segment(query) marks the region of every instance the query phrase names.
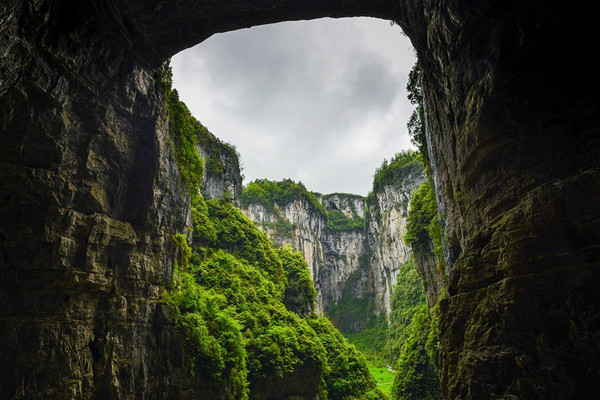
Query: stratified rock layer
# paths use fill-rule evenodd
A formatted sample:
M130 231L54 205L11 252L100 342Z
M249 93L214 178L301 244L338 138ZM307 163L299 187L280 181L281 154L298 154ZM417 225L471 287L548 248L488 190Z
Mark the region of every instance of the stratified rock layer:
M387 0L276 0L216 2L185 1L163 2L134 0L118 6L107 0L89 4L55 0L28 2L9 0L0 3L0 178L0 359L9 367L0 371L0 392L14 398L114 398L219 397L197 383L185 380L178 342L157 303L158 293L170 279L174 247L169 235L186 226L187 204L167 143L164 104L151 76L167 57L218 32L291 19L364 15L396 20L412 40L423 66L431 160L439 205L445 217L446 265L450 275L449 298L441 304L442 387L446 398L519 398L568 399L597 398L600 394L600 322L598 300L600 281L600 149L597 44L600 40L599 4L589 1L558 2Z

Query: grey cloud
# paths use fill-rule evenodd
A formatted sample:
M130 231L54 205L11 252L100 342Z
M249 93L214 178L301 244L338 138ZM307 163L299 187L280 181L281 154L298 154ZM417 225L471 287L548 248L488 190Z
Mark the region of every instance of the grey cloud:
M408 70L400 70L396 62L381 51L382 42L370 47L366 40L365 27L355 21L320 20L312 22L278 24L218 35L183 55L187 59L174 59L176 84L185 102L204 105L196 110L190 105L193 113L217 135L237 145L246 168L246 176L251 179L259 177L301 179L311 189L322 191L366 192L370 186L373 172L385 157L390 157L402 148L389 149L400 145L411 107L400 106L402 115L398 115L398 101L405 98L404 88ZM375 154L360 154L359 150L350 152L334 151L356 140L356 136L371 129L366 124L391 117L393 127L382 127L369 144ZM265 161L265 157L274 153L278 160ZM264 144L256 143L264 138Z

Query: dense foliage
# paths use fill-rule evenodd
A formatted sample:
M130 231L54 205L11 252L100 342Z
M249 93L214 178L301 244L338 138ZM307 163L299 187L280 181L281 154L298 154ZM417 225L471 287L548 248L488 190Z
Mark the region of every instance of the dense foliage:
M258 225L266 227L271 229L274 237L287 238L291 237L294 231L294 225L288 220L279 215L278 214L276 221L272 223L270 222L260 222L262 223L254 222Z
M342 211L338 210L327 210L327 229L331 231L341 231L360 230L364 230L365 226L365 219L357 216L351 217L346 216Z
M223 399L247 399L251 394L253 383L268 377L283 377L301 368L322 372L322 397L332 399L382 398L362 356L325 318L311 314L315 293L306 264L300 254L288 248L275 249L265 234L259 231L239 210L226 200L205 200L199 192L202 175L202 161L196 149L199 125L167 84L165 89L176 161L191 200L193 231L189 236L179 233L172 237L178 249L173 287L162 294L163 301L171 310L177 331L182 341L190 374L203 382L211 382ZM280 199L298 195L300 184L292 183L279 189ZM307 315L304 319L294 310Z
M187 183L189 188L199 187L206 166L207 173L214 174L221 174L224 170L224 163L220 156L223 152L228 153L228 158L237 162L240 158L234 146L223 142L213 135L208 129L192 116L188 108L179 98L177 90L171 89L172 75L170 68L159 74L162 81L168 108L170 136L173 140L175 155L179 171L183 179ZM195 146L200 146L206 154L206 160L202 159Z
M296 200L303 200L308 202L316 212L326 218L325 209L317 199L314 193L308 191L304 185L300 182L297 183L289 179L285 179L279 182L266 179L258 179L251 182L245 187L241 197L241 203L243 207L247 207L253 204L262 204L268 212L276 213L276 207L282 207Z
M391 160L384 160L381 166L376 169L373 180L373 187L372 191L376 193L382 190L386 185L399 186L407 179L412 178L423 170L423 163L421 155L419 152L411 150L407 150L396 154Z
M379 316L370 318L365 329L359 332L350 333L346 332L344 334L355 347L365 355L368 360L375 365L393 365L383 351L385 349L388 338L388 323L384 314L382 312Z
M436 398L438 391L438 380L432 358L428 352L427 345L433 325L427 304L422 304L416 311L412 318L411 322L407 329L408 336L403 343L398 361L395 368L397 372L392 391L394 399L409 400L427 400ZM437 327L437 320L435 324Z
M439 220L435 193L429 181L420 186L412 195L411 200L411 207L409 211L407 225L407 230L405 234L405 241L409 245L416 251L430 251L430 243L433 247L434 254L438 262L438 268L443 268L444 257L443 256L442 231Z
M316 297L316 292L307 266L303 256L299 251L295 251L290 245L286 245L277 250L284 269L287 275L287 284L284 295L284 305L290 310L302 315L309 315L314 309L314 305Z
M318 317L311 317L308 322L322 340L327 358L327 367L324 377L325 385L327 389L328 399L363 399L368 400L385 399L384 395L376 388L374 379L370 373L365 358L326 318Z
M196 190L201 184L204 171L204 161L200 156L196 148L199 142L200 132L205 129L197 120L192 117L190 112L186 105L180 101L176 90L167 91L167 103L169 115L169 128L171 137L174 143L173 147L176 160L180 175L187 186L189 191Z
M224 200L206 201L200 197L197 202L206 205L194 213L206 213L202 220L208 222L208 228L214 235L193 235L202 238L194 242L192 254L186 262L188 267L179 266L178 286L163 295L166 302L174 312L176 326L185 342L191 373L217 381L226 393L225 398L245 398L252 383L268 376L283 376L302 366L311 366L323 369L324 389L331 399L348 399L361 396L375 387L363 358L333 327L328 328L329 320L314 315L304 318L287 308L284 303L305 315L309 313L316 295L306 265L301 255L287 247L275 250L264 233L260 232L236 207Z
M362 352L366 355L371 363L376 366L392 365L396 373L391 398L401 400L427 400L437 398L438 388L438 376L435 368L439 344L437 316L439 312L438 305L433 309L431 318L426 302L421 280L415 268L415 262L411 259L400 267L396 285L392 294L391 309L388 323L383 314L379 317L371 319L366 329L356 333L344 333L347 338Z
M386 359L390 364L395 365L401 352L402 347L409 335L409 327L414 316L421 307L426 304L425 296L421 279L417 272L412 257L408 262L404 263L400 268L397 279L397 283L393 291L391 301L391 311L389 317L389 324L387 334L387 339L384 354Z

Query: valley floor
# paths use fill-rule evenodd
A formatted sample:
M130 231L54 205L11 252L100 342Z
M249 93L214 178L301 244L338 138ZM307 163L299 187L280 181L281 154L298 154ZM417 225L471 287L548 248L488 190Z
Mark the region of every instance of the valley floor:
M382 365L369 360L368 361L369 370L374 377L377 383L377 388L379 389L387 396L391 399L391 394L395 373L386 365Z

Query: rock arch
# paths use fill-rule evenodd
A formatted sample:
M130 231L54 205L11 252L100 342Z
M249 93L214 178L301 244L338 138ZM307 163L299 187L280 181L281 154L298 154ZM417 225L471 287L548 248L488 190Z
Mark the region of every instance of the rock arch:
M600 285L600 104L597 85L598 6L586 0L554 5L545 2L390 0L127 1L103 0L91 5L69 0L5 1L0 7L0 85L1 164L0 209L0 359L11 366L0 371L0 391L14 397L92 398L106 396L168 397L175 389L212 397L209 388L186 380L182 372L181 352L156 299L171 271L173 247L167 235L185 226L188 215L169 212L187 208L167 142L165 109L151 75L165 58L218 32L278 21L323 17L370 16L397 21L414 43L423 67L428 113L428 136L438 198L445 221L446 255L450 278L449 298L442 303L441 338L442 389L446 398L595 398L600 392L600 322L597 289Z

